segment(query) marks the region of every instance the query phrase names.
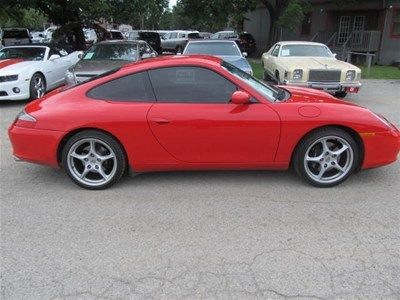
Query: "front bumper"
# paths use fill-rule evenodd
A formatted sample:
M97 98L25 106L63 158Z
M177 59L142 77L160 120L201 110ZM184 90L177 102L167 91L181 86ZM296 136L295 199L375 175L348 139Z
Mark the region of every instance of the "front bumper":
M312 88L320 90L323 90L330 93L338 92L342 92L357 93L361 87L363 85L359 82L353 82L349 83L345 82L302 82L290 81L286 79L282 82L286 85L290 85L304 87Z
M393 130L377 133L367 133L369 132L359 133L363 141L365 153L364 156L364 160L362 165L362 169L373 168L390 164L397 160L399 154L400 148L400 131L396 128L391 129Z
M11 81L3 82L0 85L0 101L3 100L25 100L30 98L29 83L30 83L29 79L27 80L23 79L19 79L15 81ZM17 93L16 93L12 90L15 88L19 88L21 92Z
M54 167L58 167L57 153L59 144L65 134L64 132L51 130L44 130L32 128L28 128L16 126L13 124L9 129L8 133L13 149L13 156L15 160L20 160Z

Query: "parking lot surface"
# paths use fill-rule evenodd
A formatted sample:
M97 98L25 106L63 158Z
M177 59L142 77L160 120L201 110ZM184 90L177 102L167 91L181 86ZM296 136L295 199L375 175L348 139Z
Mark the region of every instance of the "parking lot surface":
M291 172L202 172L142 174L134 178L125 178L117 185L105 191L86 191L73 184L62 171L26 163L17 163L12 160L11 149L6 130L23 103L0 103L1 125L0 147L1 189L1 299L62 299L211 298L234 299L273 298L400 298L400 166L398 162L387 167L360 172L338 187L326 189L313 188L302 182ZM384 115L400 125L400 81L384 81L366 80L360 93L346 98Z

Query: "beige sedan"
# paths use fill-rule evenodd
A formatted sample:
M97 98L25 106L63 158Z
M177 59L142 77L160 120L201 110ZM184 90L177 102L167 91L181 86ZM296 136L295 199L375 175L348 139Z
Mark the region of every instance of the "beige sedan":
M264 70L264 80L274 80L280 84L301 86L324 90L339 97L344 97L349 93L357 93L361 86L360 80L361 78L361 70L357 67L351 64L338 60L326 45L318 43L308 42L279 42L272 47L269 51L263 54L261 60Z

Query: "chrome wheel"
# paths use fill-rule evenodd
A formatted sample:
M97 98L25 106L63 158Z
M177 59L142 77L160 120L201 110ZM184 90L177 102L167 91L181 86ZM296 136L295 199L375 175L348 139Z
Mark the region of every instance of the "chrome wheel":
M326 136L318 139L309 146L305 153L304 160L304 167L307 174L311 179L319 183L325 184L334 183L341 180L343 178L352 170L354 158L354 152L349 142L338 136Z
M115 154L111 147L106 143L99 139L93 138L85 138L74 143L70 148L67 155L67 166L72 176L79 182L85 185L94 187L106 184L113 179L117 169L117 159Z
M35 98L41 98L45 94L46 88L44 80L41 75L35 75L32 80L33 80L33 93Z

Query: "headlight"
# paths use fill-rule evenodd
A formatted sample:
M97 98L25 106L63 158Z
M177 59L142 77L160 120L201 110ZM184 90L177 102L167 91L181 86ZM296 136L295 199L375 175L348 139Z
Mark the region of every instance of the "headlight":
M293 80L301 80L303 76L303 70L301 69L297 69L293 71Z
M5 76L0 76L0 82L14 81L18 80L18 75L9 75Z
M352 70L350 70L346 72L346 81L352 81L354 80L356 75L356 71Z

